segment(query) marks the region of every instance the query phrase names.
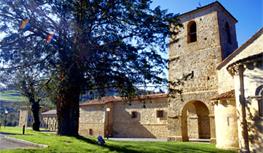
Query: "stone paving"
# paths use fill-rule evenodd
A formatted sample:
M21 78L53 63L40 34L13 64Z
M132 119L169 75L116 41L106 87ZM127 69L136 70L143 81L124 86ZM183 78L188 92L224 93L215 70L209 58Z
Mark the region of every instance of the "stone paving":
M12 139L5 138L5 135L0 134L0 150L7 149L11 149L26 148L34 148L36 147L31 144L26 142L25 142L15 139L12 138Z

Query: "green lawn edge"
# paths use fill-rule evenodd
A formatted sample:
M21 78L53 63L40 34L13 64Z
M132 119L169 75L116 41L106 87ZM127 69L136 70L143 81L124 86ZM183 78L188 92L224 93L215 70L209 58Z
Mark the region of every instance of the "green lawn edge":
M24 135L21 134L22 132L21 128L13 127L2 127L0 130L1 133L9 134L10 137L15 137L15 138L29 141L35 143L48 145L48 148L28 149L2 150L0 150L1 153L235 153L235 151L227 150L217 149L214 144L203 143L183 142L150 142L118 141L106 140L106 146L98 146L95 138L80 137L76 137L58 136L52 133L42 132L36 132L29 129L26 130L26 134Z

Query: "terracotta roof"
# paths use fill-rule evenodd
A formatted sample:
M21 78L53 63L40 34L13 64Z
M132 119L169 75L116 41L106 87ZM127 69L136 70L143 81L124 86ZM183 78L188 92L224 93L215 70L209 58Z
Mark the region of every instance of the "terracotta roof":
M97 105L109 103L114 102L120 101L122 100L121 97L115 96L106 96L108 97L104 97L100 98L87 101L81 104L80 105L80 106L93 105Z
M224 99L235 98L235 91L233 90L226 92L218 95L218 96L211 98L211 100L220 100Z
M218 71L220 69L228 63L241 52L251 44L260 36L263 34L263 28L262 28L248 40L241 46L238 48L231 54L220 63L217 67Z
M56 109L52 109L54 110L50 110L42 113L42 115L56 115L57 112Z
M95 105L99 105L115 102L119 102L124 101L124 97L114 96L107 96L109 97L104 97L97 99L87 101L81 104L80 103L80 107L82 106ZM131 99L131 101L139 100L150 99L164 98L167 97L167 94L148 94L150 95L137 96Z
M238 22L238 20L226 9L225 8L220 2L216 1L214 2L213 2L207 5L200 7L198 7L198 8L188 12L186 12L180 15L181 16L182 16L194 13L198 11L206 9L211 7L215 5L219 5L229 16L235 20L235 22Z

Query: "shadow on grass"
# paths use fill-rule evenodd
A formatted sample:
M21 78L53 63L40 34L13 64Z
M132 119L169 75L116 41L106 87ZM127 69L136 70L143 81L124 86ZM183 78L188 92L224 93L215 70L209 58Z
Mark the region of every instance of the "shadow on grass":
M128 147L132 147L131 145L119 146L110 145L106 143L104 146L102 146L100 147L107 148L111 151L115 151L121 153L141 153L141 151L137 151L132 149L126 148ZM86 137L81 136L77 136L76 138L82 141L84 141L88 143L100 146L96 140L90 139Z
M236 151L226 150L222 150L214 148L211 148L211 147L207 145L197 144L190 144L184 143L186 144L180 143L181 144L173 143L164 143L166 142L158 143L148 143L150 142L142 143L135 143L137 144L130 143L132 144L125 142L126 143L119 142L121 143L117 143L110 141L108 141L104 146L100 146L103 148L108 149L113 152L122 153L153 153L151 152L160 153L236 153ZM97 139L92 139L82 136L76 136L75 138L81 141L83 141L87 143L99 146L96 140Z
M18 133L14 133L4 132L0 132L0 134L7 135L24 135L21 133L22 134ZM31 134L23 134L26 135L33 135Z
M98 145L97 141L84 137L79 135L79 136L74 137L77 138L79 140L81 140L91 144L95 144Z

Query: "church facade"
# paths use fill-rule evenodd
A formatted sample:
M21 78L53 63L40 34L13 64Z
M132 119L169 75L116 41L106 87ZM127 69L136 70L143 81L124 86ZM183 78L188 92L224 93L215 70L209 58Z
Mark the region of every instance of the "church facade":
M238 48L235 25L237 21L218 1L210 4L180 15L179 18L182 25L177 27L171 24L171 30L175 30L178 34L170 37L169 56L169 79L171 92L168 94L154 95L150 95L143 97L144 105L136 98L131 100L131 105L124 103L119 103L122 101L120 97L113 97L85 103L80 106L80 133L84 135L100 135L116 137L164 138L171 141L195 141L193 140L209 141L216 144L217 148L230 149L238 149L242 152L260 152L263 148L263 123L262 119L263 105L263 77L262 64L263 60L262 56L263 50L263 30L261 29L245 43ZM133 114L138 111L139 117Z
M176 30L180 33L175 37L171 36L171 42L177 39L179 40L175 43L171 43L169 49L169 81L176 82L175 86L171 85L170 88L176 91L175 96L169 98L170 105L168 115L168 126L170 133L169 139L172 140L187 141L192 138L203 138L210 139L211 142L215 142L215 119L214 108L210 101L210 98L218 94L218 79L216 67L230 54L237 48L236 32L235 27L237 21L220 3L216 2L183 14L179 18L182 24L182 28ZM189 74L193 77L181 79ZM183 82L181 84L176 83L178 81Z
M183 14L179 17L183 28L171 26L171 29L177 30L178 34L170 39L169 58L169 80L171 83L170 88L173 93L168 99L169 104L168 111L168 127L169 133L168 140L184 141L188 141L194 138L205 139L210 139L210 142L215 143L218 148L231 149L240 149L241 152L259 152L263 150L263 141L262 136L263 132L262 111L262 93L263 79L262 64L263 60L262 56L263 50L262 29L260 30L244 44L238 48L236 37L236 32L235 25L237 21L219 2L215 2L208 5Z
M238 48L235 25L238 21L219 2L215 2L178 16L182 25L177 27L171 24L171 30L175 30L179 34L170 38L169 55L169 78L171 93L167 94L154 94L141 96L126 100L121 97L105 97L80 104L79 133L86 136L96 136L100 135L113 137L160 138L166 139L170 141L181 141L206 140L216 144L217 148L230 149L237 149L241 152L261 152L263 149L263 29L261 29L246 42Z

